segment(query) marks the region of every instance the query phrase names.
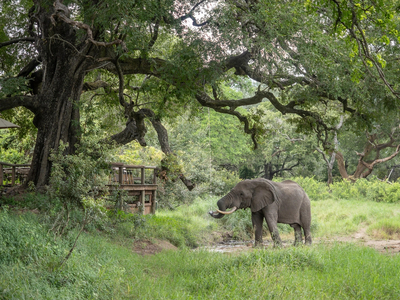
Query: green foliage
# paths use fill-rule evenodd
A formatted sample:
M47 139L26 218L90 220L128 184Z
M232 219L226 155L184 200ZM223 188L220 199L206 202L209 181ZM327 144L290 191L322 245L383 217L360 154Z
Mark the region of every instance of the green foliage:
M37 132L37 128L31 123L33 116L32 112L24 108L11 110L2 112L0 117L20 126L19 128L5 129L1 129L0 134L0 161L18 164L22 164L29 163L31 159L31 155L34 145L34 137Z
M50 180L49 193L50 197L57 199L64 203L73 203L79 205L83 205L84 199L97 197L106 190L105 186L108 182L109 165L105 163L104 150L96 141L92 142L81 146L75 155L65 155L64 152L67 145L61 144L57 152L51 154L52 166L52 172Z
M295 177L291 179L298 183L307 193L310 199L316 201L325 200L330 198L350 200L355 200L370 201L392 203L397 203L400 199L400 183L396 182L392 183L387 183L376 178L366 179L360 179L355 182L352 182L348 180L342 180L334 183L329 187L324 183L308 177ZM277 178L276 181L280 181L283 179Z
M306 192L311 201L326 200L324 199L330 198L330 194L329 189L326 183L325 182L321 182L312 177L296 177L292 178L289 178L299 184ZM273 180L278 182L284 180L281 178L277 178Z
M8 95L15 96L13 95L20 94L21 92L25 92L28 91L27 85L27 81L25 78L19 77L14 78L10 77L12 78L4 79L0 78L0 88L1 86L0 93L0 98L2 98Z
M225 169L221 169L213 171L211 175L211 178L209 183L204 183L209 187L211 195L220 196L224 195L227 193L240 181L239 176L240 175L234 172Z
M134 165L157 166L159 166L164 155L162 151L152 146L144 147L140 146L140 144L136 143L131 143L124 146L119 149L118 153L114 154L112 159L115 161L127 164Z
M396 182L391 184L375 179L368 180L364 179L359 179L354 183L344 180L340 182L335 183L332 187L332 195L335 197L345 199L366 199L378 202L394 203L400 201L400 183Z

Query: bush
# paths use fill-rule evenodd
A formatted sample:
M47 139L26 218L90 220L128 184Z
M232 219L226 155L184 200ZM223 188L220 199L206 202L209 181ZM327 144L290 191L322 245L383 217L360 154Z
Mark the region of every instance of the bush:
M329 194L329 189L326 183L315 180L313 177L297 177L293 178L289 178L299 184L306 192L310 200L316 201L320 200L324 200L331 197L330 192ZM282 181L283 179L277 180L279 179L273 181Z
M312 201L325 200L330 198L337 199L344 199L348 200L352 199L357 200L369 200L377 202L394 203L398 202L400 199L400 183L397 182L390 184L373 177L368 179L359 179L354 182L347 180L343 180L333 183L328 187L326 183L317 181L313 178L296 177L290 179L298 183L306 192ZM278 178L273 181L281 181L284 179Z
M87 197L96 197L101 196L108 182L108 177L109 167L104 158L106 150L92 141L80 146L75 155L65 155L64 152L67 145L61 144L58 150L51 154L52 168L48 192L51 198L60 200L64 203L71 203L75 205L82 206L83 199Z
M400 183L395 182L391 184L381 181L375 178L368 179L359 179L353 183L347 180L335 183L331 186L332 192L332 196L343 199L372 200L376 202L397 203L400 199Z

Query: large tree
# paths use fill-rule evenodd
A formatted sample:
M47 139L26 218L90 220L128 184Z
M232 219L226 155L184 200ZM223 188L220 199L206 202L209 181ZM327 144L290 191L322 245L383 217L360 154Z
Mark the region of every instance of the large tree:
M100 94L104 99L111 98L123 108L126 127L104 139L105 143L125 144L135 140L145 147L147 119L156 130L162 150L168 155L172 154L166 130L162 123L163 118L203 106L237 117L257 147L258 121L238 111L238 107L258 104L266 99L280 112L296 114L302 118L298 125L303 129L314 131L325 148L329 148L329 136L339 118L323 114L327 110L337 110L350 115L355 123L368 123L369 119L381 117L381 110L398 100L394 80L398 77L397 58L398 48L397 32L393 31L398 18L394 10L391 16L379 19L380 15L395 8L395 3L384 4L379 1L351 1L349 8L339 1L332 1L184 0L64 0L18 0L1 2L0 54L2 67L1 77L0 112L23 106L34 114L33 122L37 129L37 137L28 180L40 188L48 183L51 170L50 152L63 142L68 144L66 154L74 153L81 138L80 117L81 102L92 97L82 97L83 92ZM251 96L243 98L229 98L220 85L239 85L241 77L249 78L256 83ZM387 30L379 26L379 20L388 25ZM193 185L182 177L189 187Z

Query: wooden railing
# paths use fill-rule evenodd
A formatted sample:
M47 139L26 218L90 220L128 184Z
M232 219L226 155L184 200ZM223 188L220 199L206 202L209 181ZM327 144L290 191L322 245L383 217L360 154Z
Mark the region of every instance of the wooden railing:
M30 169L30 164L14 164L3 162L0 161L0 187L3 186L13 186L15 185L24 183L26 179Z
M152 166L148 166L126 165L122 163L111 163L110 166L111 169L108 186L109 191L124 191L128 199L125 204L131 212L141 212L144 214L155 213L156 205L157 183L156 172L156 167ZM0 187L8 187L24 183L30 170L30 164L13 164L4 162L0 162Z
M110 180L108 186L110 191L121 190L125 192L129 200L127 200L125 204L130 212L140 212L144 214L155 213L156 205L157 184L156 167L150 166L126 165L122 163L111 163L111 170ZM151 171L146 173L146 171ZM121 205L122 207L122 200Z
M112 173L110 177L110 184L131 185L135 184L135 185L139 184L144 185L152 184L156 184L156 175L155 173L156 167L150 166L126 165L122 163L111 163ZM152 170L152 175L150 179L147 177L146 179L146 170Z

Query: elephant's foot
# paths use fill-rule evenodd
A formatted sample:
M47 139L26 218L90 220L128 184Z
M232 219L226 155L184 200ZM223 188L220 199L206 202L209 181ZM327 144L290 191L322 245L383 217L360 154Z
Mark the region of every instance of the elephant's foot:
M295 237L294 246L298 246L303 244L303 240L301 226L295 223L296 224L291 224L290 226L294 229L294 233Z
M302 246L303 244L302 240L299 241L297 240L296 239L293 245L293 246L298 247L298 246Z
M253 246L253 248L263 248L263 244L262 240L255 240L255 242Z
M296 234L294 243L293 245L297 247L298 246L302 246L303 244L303 240L301 235L297 235Z
M272 238L272 239L274 243L274 248L281 248L282 246L282 242L278 232L274 232L271 234Z

